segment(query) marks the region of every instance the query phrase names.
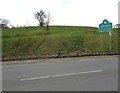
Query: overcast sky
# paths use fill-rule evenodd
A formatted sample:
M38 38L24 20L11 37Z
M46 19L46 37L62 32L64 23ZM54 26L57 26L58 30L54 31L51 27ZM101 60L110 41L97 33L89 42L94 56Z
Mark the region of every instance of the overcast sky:
M49 12L50 12L51 18L51 25L63 25L82 26L91 26L98 27L98 25L105 19L109 19L107 20L113 23L113 25L114 25L118 23L118 3L120 0L1 0L0 3L0 18L5 18L9 20L10 20L11 24L15 26L17 25L21 26L26 25L34 26L38 25L38 24L37 20L34 19L34 15L33 15L37 10L41 9L45 11L46 13Z

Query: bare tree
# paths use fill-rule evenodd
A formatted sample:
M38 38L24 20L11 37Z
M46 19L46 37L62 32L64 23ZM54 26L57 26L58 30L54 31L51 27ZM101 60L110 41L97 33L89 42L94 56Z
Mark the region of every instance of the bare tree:
M45 24L45 20L46 16L44 11L43 10L39 10L41 11L37 11L34 15L36 20L37 19L39 22L39 26L44 26Z
M0 17L0 28L8 28L9 21L6 19L1 19Z
M49 28L51 17L50 19L50 14L49 12L47 16L46 19L47 17L46 21L47 33L49 32Z

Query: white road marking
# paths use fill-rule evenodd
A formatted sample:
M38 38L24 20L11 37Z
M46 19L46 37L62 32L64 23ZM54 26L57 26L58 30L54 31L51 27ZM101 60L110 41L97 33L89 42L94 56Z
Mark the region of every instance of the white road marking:
M30 80L45 79L46 78L57 77L66 76L73 75L84 74L91 73L100 72L104 70L95 70L97 71L92 71L84 72L72 73L67 74L55 75L49 76L37 77L32 78L20 79L21 81Z

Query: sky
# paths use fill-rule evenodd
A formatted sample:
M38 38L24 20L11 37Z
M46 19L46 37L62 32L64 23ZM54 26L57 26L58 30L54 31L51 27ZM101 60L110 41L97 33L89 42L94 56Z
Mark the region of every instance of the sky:
M119 7L118 10L119 11L118 14L119 18L118 16L118 22L120 25L120 1L118 7Z
M110 22L114 23L112 24L114 25L118 23L118 3L120 0L0 0L0 18L3 18L8 19L13 26L24 26L22 25L29 26L36 26L38 25L38 21L35 19L33 14L37 11L41 9L47 14L48 13L50 13L51 20L50 25L57 25L76 26L89 26L98 27L100 23L102 23L103 20L106 19Z

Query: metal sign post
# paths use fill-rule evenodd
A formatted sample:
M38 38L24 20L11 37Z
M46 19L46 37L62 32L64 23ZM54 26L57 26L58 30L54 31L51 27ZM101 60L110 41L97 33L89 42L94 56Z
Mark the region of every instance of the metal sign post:
M113 33L109 32L110 38L110 52L112 49L112 34Z
M103 44L102 33L101 31L101 37L100 35L101 43L101 50L103 46Z

